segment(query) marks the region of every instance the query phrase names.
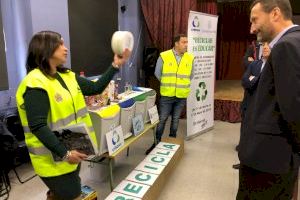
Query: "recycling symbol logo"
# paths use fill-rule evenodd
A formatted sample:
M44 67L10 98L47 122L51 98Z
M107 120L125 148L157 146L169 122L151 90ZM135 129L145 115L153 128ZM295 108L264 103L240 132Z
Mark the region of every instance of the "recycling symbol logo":
M206 88L206 86L205 82L200 82L199 84L199 88L196 89L196 97L197 101L201 101L199 100L204 101L206 99L208 92Z

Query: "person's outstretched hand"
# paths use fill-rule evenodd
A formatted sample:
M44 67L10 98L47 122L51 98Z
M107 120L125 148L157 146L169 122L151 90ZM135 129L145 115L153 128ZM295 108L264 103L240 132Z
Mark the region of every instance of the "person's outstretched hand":
M119 55L115 54L114 57L113 65L120 67L118 68L122 67L123 63L124 65L125 63L129 58L131 54L131 51L129 49L125 49L125 51L121 54L123 55Z

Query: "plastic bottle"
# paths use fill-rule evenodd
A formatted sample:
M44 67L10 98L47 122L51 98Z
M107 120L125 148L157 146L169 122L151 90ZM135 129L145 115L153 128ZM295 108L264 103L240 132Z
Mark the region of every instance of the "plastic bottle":
M126 82L124 87L124 91L125 95L128 95L129 93L129 84L130 83Z
M81 77L85 77L85 75L84 71L80 71L80 75Z
M114 98L115 94L114 96L115 90L115 81L113 80L111 80L109 84L109 93L108 94L110 101L114 101Z
M114 99L118 100L118 83L115 83L114 97Z

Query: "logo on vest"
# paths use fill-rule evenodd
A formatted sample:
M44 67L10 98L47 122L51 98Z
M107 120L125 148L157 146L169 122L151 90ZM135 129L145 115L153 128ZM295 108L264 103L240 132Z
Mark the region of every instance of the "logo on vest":
M57 94L56 92L55 97L56 102L60 102L64 99L62 97L58 92Z
M79 86L77 87L78 93L82 93L81 88Z
M20 108L24 110L25 110L25 104L24 103L20 105Z

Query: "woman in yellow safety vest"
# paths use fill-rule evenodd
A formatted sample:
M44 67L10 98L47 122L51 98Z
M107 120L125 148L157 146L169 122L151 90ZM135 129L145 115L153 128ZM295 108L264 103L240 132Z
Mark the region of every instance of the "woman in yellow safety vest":
M122 56L115 55L112 64L96 83L76 74L69 69L63 66L67 59L68 51L60 34L52 31L42 31L35 34L31 40L29 46L26 66L27 70L27 74L20 84L16 93L16 97L18 109L25 135L25 139L29 152L32 164L36 173L43 181L49 189L47 193L47 199L80 199L81 187L79 173L81 161L87 158L87 155L74 149L67 149L58 139L52 131L63 127L79 123L85 123L89 130L90 137L95 146L97 144L91 120L83 97L101 93L105 88L115 73L119 71L119 67L123 65L129 57L131 52L126 49ZM54 155L61 158L60 160L54 159Z

